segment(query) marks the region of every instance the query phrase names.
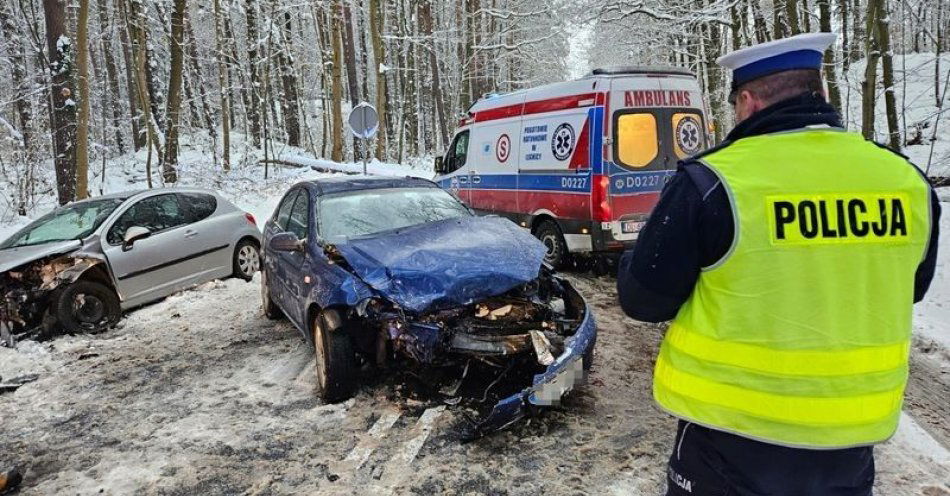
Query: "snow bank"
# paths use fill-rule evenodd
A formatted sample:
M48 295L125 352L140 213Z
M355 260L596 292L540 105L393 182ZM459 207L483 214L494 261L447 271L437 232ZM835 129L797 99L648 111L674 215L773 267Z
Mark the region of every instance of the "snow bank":
M950 202L944 201L940 205L943 211L940 226L941 233L936 274L925 299L914 307L914 330L918 335L935 341L945 350L950 351ZM950 188L942 188L938 190L944 199L950 192Z
M250 146L245 136L239 133L232 133L231 150L231 170L224 172L207 136L183 136L177 169L179 180L175 185L206 188L217 191L243 209L254 215L260 228L273 211L285 191L294 183L345 173L362 173L362 163L338 163L323 159L316 159L306 150L277 143L269 157L265 178L264 156L261 150ZM146 169L147 151L142 150L106 160L104 167L101 162L90 165L89 187L93 196L148 188ZM17 216L10 202L0 201L0 240L5 239L32 220L46 213L57 205L52 167L39 167L40 182L49 186L47 192L37 196L26 217ZM430 178L434 176L431 157L408 159L405 163L388 163L372 160L368 168L370 174ZM162 187L160 174L154 155L152 161L152 182L154 187ZM15 196L5 189L9 185L0 183L0 200Z
M422 165L419 161L403 164L382 162L376 159L367 162L366 170L369 175L396 176L408 176L432 179L435 175L431 165ZM340 163L329 160L313 158L295 153L287 153L279 156L279 160L293 164L297 164L319 171L338 172L350 174L363 174L363 162Z
M921 457L925 457L939 464L950 467L950 451L940 443L917 423L911 415L902 412L898 429L891 441L902 451L915 454Z

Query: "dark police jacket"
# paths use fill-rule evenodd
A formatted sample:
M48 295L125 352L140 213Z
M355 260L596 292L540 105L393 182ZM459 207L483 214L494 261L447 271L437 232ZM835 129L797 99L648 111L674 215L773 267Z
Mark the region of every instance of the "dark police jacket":
M697 160L702 154L679 163L678 170L663 192L647 224L640 233L635 248L624 253L618 268L618 293L621 306L627 315L640 321L659 322L673 319L690 295L702 268L711 265L724 256L732 243L735 230L730 204L724 188L716 175ZM817 125L841 127L840 116L820 95L804 94L775 104L754 114L736 126L716 149L720 149L741 138ZM914 303L923 298L933 278L936 265L940 205L936 194L931 190L932 214L931 234L926 256L916 270Z

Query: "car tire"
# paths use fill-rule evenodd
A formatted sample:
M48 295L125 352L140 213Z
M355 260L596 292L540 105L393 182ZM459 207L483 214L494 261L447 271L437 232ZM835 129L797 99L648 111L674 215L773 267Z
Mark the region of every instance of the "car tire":
M282 311L280 309L274 302L270 295L270 291L266 275L266 271L262 269L261 272L261 285L262 307L265 317L271 320L279 320L284 316Z
M236 247L233 256L232 264L233 268L233 276L247 281L251 281L255 272L260 271L260 250L254 242L245 238L239 242Z
M329 403L344 401L352 396L357 384L357 373L356 358L350 338L344 331L339 313L334 310L326 310L313 316L311 323L311 333L314 349L316 374L320 398Z
M564 267L569 258L569 252L561 230L555 222L550 220L545 220L535 229L535 235L545 246L547 250L544 257L544 262L556 269L560 269Z
M53 297L51 312L59 325L64 331L71 334L80 333L97 333L105 331L116 324L121 316L121 309L118 297L112 289L100 283L90 281L80 280L61 288Z

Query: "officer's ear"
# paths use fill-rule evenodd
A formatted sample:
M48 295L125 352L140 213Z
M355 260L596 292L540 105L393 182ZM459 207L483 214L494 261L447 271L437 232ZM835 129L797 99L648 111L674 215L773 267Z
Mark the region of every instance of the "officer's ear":
M740 122L746 119L753 114L767 106L763 100L759 98L752 92L746 89L741 89L737 91L735 105L736 122Z

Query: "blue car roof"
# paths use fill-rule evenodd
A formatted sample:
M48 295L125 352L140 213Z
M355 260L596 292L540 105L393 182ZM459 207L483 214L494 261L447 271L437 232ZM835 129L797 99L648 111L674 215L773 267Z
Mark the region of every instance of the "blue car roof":
M319 179L303 182L318 194L322 195L361 190L376 189L403 188L440 187L435 183L425 179L407 176L403 177L348 177L344 176Z

